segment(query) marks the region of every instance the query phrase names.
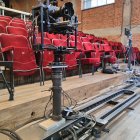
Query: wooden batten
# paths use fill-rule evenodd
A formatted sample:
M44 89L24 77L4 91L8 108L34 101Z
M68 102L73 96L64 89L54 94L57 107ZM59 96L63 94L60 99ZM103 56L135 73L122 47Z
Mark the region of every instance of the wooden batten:
M0 128L5 128L14 129L22 125L26 122L39 117L42 117L44 114L45 107L47 103L50 98L51 93L49 91L45 91L47 90L51 87L52 83L51 81L46 81L44 86L39 86L39 83L21 86L15 88L15 100L10 102L6 100L8 100L8 95L7 90L1 90L0 107ZM67 78L67 80L62 83L64 91L65 91L73 98L78 102L83 100L92 96L98 96L100 93L100 91L105 89L106 88L114 86L119 85L124 82L127 78L128 76L121 73L110 75L99 73L94 74L93 76L90 74L83 75L83 78L79 78L78 76ZM50 103L45 112L49 112L52 107Z

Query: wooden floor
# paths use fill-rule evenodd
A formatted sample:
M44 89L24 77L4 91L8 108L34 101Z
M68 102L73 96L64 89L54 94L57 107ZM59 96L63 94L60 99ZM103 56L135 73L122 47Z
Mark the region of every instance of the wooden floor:
M38 83L27 85L20 86L15 88L15 100L13 101L8 101L8 95L7 90L0 90L1 97L0 100L0 127L3 128L8 128L13 129L17 127L30 120L34 119L38 117L42 117L44 114L44 109L50 97L50 91L46 91L52 86L52 81L46 81L44 86L40 86L39 83ZM115 86L120 84L124 81L125 81L128 76L122 73L114 74L113 75L103 74L99 72L96 72L95 75L87 74L83 75L82 79L77 76L67 78L67 80L62 82L62 88L72 97L78 102L83 100L92 96L96 96L101 93L100 92L101 90ZM48 110L49 112L52 107L50 104L47 108L47 112Z
M21 125L25 122L35 118L43 115L45 106L46 106L46 102L48 101L50 96L50 92L45 90L48 90L51 86L52 85L51 81L46 81L44 86L39 86L39 83L21 86L15 88L15 100L10 102L6 100L8 100L8 94L6 90L1 90L0 92L1 96L0 101L0 127L2 128L6 128L13 129L20 126ZM77 102L81 101L92 96L97 96L105 91L110 90L117 86L122 84L128 77L128 76L123 73L120 73L111 75L103 74L98 72L93 76L90 74L83 75L83 78L79 78L78 76L71 77L64 81L63 82L62 86L65 91L72 97L77 100ZM99 137L99 140L140 140L140 101L133 106L135 110L127 110L112 122L107 128L109 128L110 130L109 134L103 133L100 139ZM30 116L32 112L35 112L34 116ZM50 108L50 106L48 106L48 111ZM25 139L27 140L31 140L30 137L29 139ZM37 133L37 130L33 130ZM37 140L39 139L35 139L33 140ZM1 140L1 136L0 139Z
M129 109L124 112L120 115L109 125L106 128L110 129L110 132L108 133L102 133L101 138L97 138L96 140L136 140L140 140L140 132L139 134L140 128L140 101L138 101L132 106L131 107L135 110L129 110ZM29 140L33 139L35 140L39 140L42 136L44 134L43 129L41 129L39 128L37 123L33 124L22 129L18 131L18 134L24 139ZM135 92L139 94L140 93L140 89L137 89ZM34 133L34 136L29 135L32 133ZM95 140L95 139L89 139L91 140Z
M135 109L133 110L127 110L115 119L107 128L111 129L109 133L103 133L100 139L99 137L99 140L140 140L140 101L138 101L135 105L131 106Z
M49 81L46 81L44 86L40 86L39 83L30 84L26 85L22 85L22 86L15 87L15 92L14 101L8 101L8 92L6 89L2 90L0 90L1 97L0 100L0 110L2 109L6 109L6 108L18 105L22 103L23 103L38 99L43 97L50 96L50 91L47 90L52 87L52 83L50 79ZM67 80L62 82L62 88L67 92L74 89L86 86L93 84L101 83L99 87L92 87L92 89L94 88L95 90L93 91L97 91L97 88L101 90L102 89L107 87L108 85L111 86L115 86L117 82L118 84L126 80L126 77L121 73L110 75L99 73L95 73L97 74L93 76L90 74L86 74L81 78L80 78L77 76L67 78ZM110 81L107 82L109 79L114 81L111 85L110 82ZM119 82L120 78L122 80ZM117 81L115 81L115 78L116 78ZM105 83L103 82L106 81Z

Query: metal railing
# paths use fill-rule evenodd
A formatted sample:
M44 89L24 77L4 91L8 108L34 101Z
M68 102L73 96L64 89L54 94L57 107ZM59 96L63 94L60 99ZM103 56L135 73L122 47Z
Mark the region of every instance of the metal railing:
M26 17L26 16L30 16L31 14L32 13L25 12L18 10L5 7L1 6L0 7L0 15L5 15L5 11L16 13L21 15L21 19L24 19L25 21Z

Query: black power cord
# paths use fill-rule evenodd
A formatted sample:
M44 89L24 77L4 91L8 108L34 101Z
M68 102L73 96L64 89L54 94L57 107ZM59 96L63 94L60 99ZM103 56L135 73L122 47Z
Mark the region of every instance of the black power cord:
M17 133L11 130L5 129L0 129L0 133L5 135L12 139L13 140L23 140Z

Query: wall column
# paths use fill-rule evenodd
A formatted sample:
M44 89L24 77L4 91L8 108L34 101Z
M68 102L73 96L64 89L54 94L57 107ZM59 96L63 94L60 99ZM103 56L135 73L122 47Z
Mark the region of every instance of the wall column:
M123 7L124 5L123 10L123 17L122 21L123 19L122 25L122 29L121 42L126 45L127 43L127 37L125 35L125 28L131 29L131 22L132 8L132 0L124 0Z

